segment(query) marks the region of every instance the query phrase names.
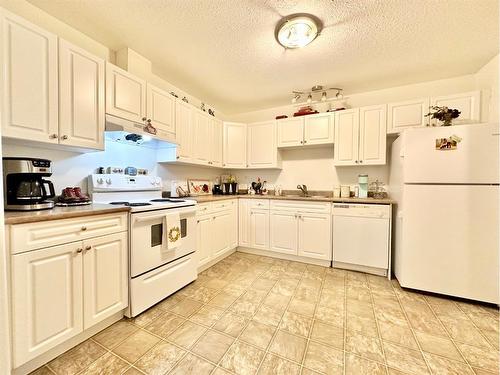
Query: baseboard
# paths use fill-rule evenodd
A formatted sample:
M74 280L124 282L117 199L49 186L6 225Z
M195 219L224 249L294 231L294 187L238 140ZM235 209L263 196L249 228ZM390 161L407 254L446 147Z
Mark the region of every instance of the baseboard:
M331 267L331 261L317 259L304 257L293 255L274 252L273 251L263 250L245 247L238 247L237 250L238 251L251 254L264 256L281 259L287 260L316 265L327 267Z
M123 311L116 313L102 321L98 323L94 326L60 344L37 357L13 370L12 369L11 375L24 375L28 374L65 352L91 337L116 322L123 318Z
M225 258L232 254L236 251L236 248L233 248L229 250L220 255L216 258L215 258L204 264L198 267L198 274L202 272L220 261Z
M374 274L374 275L387 277L390 281L391 277L391 276L387 269L382 269L378 268L359 265L337 262L333 261L333 267L336 268L344 269L361 272L370 274Z

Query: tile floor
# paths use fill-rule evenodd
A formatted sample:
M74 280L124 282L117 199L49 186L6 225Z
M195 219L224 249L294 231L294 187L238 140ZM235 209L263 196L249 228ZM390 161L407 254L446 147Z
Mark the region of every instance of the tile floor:
M179 374L214 375L235 374L242 375L263 374L303 375L326 374L384 374L388 375L423 374L498 374L499 335L498 312L496 308L444 299L402 290L396 281L364 274L251 255L237 252L200 274L198 280L134 319L124 319L37 370L36 374Z

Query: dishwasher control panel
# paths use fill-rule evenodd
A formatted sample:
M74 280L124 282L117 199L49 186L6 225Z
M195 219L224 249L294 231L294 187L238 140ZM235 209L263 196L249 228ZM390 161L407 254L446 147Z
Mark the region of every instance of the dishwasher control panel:
M335 216L367 217L370 218L378 218L391 219L391 205L369 204L355 204L333 203L332 214Z

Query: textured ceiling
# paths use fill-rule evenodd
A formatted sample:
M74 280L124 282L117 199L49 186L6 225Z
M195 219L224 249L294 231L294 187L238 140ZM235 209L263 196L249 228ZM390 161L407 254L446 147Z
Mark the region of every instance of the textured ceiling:
M316 84L343 86L347 94L351 93L473 73L497 53L499 48L498 27L498 0L492 0L243 0L27 0L30 2L114 50L128 46L151 60L155 72L180 88L217 107L227 114L266 108L289 103L292 89L304 89ZM307 12L318 16L325 25L323 32L313 43L303 49L285 50L277 44L274 38L274 27L282 16L299 12Z

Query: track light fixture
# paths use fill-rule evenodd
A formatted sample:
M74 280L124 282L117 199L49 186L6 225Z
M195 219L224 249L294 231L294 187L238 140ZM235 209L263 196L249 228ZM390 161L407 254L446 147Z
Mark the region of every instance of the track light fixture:
M343 89L334 87L326 88L320 85L314 85L310 91L292 91L293 96L292 99L292 103L296 103L300 99L302 95L307 95L307 99L306 101L308 104L313 102L313 97L317 94L321 93L320 100L324 102L328 100L327 92L330 90L336 90L337 92L335 96L334 100L339 100L343 99Z

